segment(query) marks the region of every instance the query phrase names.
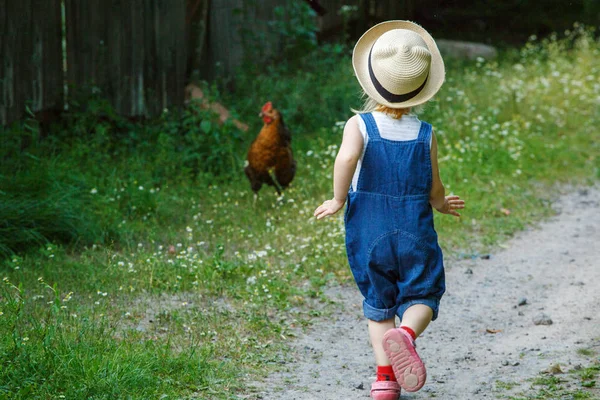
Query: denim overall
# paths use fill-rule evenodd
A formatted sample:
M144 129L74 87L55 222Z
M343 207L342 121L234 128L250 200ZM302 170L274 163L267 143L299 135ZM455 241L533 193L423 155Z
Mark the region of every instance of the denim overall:
M346 246L350 267L359 288L364 297L363 310L366 318L376 321L387 320L397 315L401 318L407 308L415 304L425 304L433 310L433 319L437 318L439 301L445 290L445 282L442 251L439 247L433 221L433 213L429 201L432 179L430 152L431 125L422 121L417 140L395 141L382 138L372 114L360 114L366 125L368 140L361 167L356 190L350 189L345 217L346 233Z

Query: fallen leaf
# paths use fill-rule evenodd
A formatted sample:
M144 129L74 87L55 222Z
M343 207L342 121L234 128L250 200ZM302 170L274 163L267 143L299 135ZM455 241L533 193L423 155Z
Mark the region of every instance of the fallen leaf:
M544 371L546 372L546 373L554 375L557 374L563 374L563 372L559 364L554 364Z
M487 333L494 334L501 332L503 331L499 329L493 329L487 328L486 331Z

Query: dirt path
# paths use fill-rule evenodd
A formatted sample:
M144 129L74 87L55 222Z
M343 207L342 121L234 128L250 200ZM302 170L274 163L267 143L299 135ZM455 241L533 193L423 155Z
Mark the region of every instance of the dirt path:
M600 352L600 190L596 189L579 190L560 198L554 206L560 213L549 221L521 233L488 259L481 259L447 262L447 292L442 301L439 318L418 341L418 349L427 366L429 380L420 392L412 394L403 393L402 399L465 399L506 398L517 393L535 393L545 387L532 386L532 379L540 376L541 371L558 364L565 374L558 375L565 390L574 390L580 381L571 371L592 364ZM336 287L329 290L328 295L339 303L344 312L336 315L330 323L320 322L293 343L294 352L288 355L287 370L258 385L252 399L320 400L367 399L374 374L373 361L361 307L361 298L355 287ZM533 321L543 313L553 321L552 325L536 325ZM600 392L592 387L591 398L600 398Z

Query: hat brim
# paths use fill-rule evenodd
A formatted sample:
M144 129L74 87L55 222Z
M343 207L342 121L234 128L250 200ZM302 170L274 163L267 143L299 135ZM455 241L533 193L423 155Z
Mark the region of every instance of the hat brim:
M357 42L354 49L352 61L356 77L366 94L382 105L393 108L405 108L419 105L424 103L430 99L438 92L444 81L445 77L445 69L442 57L438 48L434 40L428 32L418 25L410 21L398 20L393 20L380 23L374 26L364 33ZM431 54L431 63L429 75L426 83L422 90L411 99L401 102L390 102L383 98L374 87L369 74L368 66L370 50L377 39L384 33L395 29L404 29L412 31L420 35L425 42Z

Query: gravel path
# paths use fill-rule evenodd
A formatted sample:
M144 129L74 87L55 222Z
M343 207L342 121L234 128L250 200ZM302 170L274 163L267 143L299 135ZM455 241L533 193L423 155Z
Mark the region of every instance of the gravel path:
M569 371L592 364L600 352L600 236L600 189L580 189L559 199L555 205L557 216L537 227L521 233L488 258L447 262L447 291L440 306L440 316L418 340L418 349L428 369L428 381L420 392L402 395L402 399L467 399L506 398L517 393L525 394L539 390L531 381L547 369L559 363L566 385L577 385ZM335 315L329 323L319 322L293 342L293 352L287 355L286 370L255 386L251 399L328 400L369 398L370 383L374 378L374 365L361 306L362 299L355 287L333 287L327 293L345 311ZM600 398L600 392L593 388L592 398Z

